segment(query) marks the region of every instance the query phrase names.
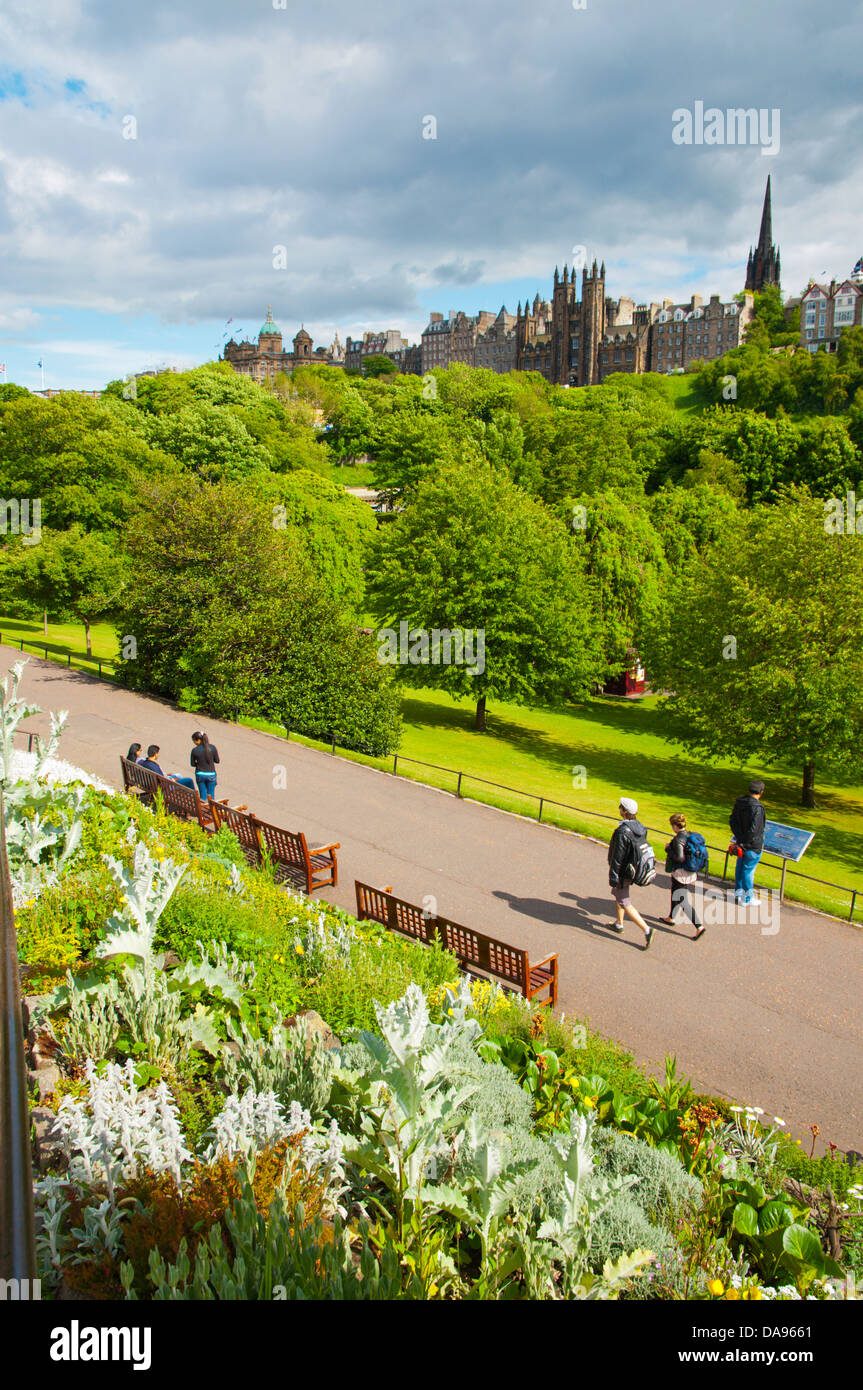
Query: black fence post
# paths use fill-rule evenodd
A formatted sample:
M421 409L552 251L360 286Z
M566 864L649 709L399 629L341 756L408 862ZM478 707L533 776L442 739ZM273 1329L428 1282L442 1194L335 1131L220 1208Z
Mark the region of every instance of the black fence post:
M233 713L233 721L235 724L238 723L239 717L239 709L235 705Z
M853 921L856 903L857 894L857 890L852 890L851 909L850 907L849 921Z
M461 797L461 790L462 778L463 774L460 770L458 774L458 779L456 793L457 797Z
M336 753L336 734L334 731L332 734L332 745L331 752L334 757Z
M289 741L290 739L290 725L285 723L286 736L286 740Z
M544 798L540 797L539 801L538 816L538 822L542 822L542 818L543 806Z
M393 775L397 775L397 767L398 755L394 753L393 762Z
M98 679L101 680L102 678L102 666L101 659L97 659L98 675Z

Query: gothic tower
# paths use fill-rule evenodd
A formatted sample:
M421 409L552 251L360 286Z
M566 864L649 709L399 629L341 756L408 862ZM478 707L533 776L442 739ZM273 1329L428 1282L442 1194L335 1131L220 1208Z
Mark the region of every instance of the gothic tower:
M772 216L771 177L768 176L758 244L754 251L750 248L745 289L756 293L760 292L768 285L780 286L780 252L772 243Z
M578 385L596 384L599 380L599 355L602 338L606 328L605 273L604 262L600 271L594 258L590 275L585 267L582 281L581 346Z

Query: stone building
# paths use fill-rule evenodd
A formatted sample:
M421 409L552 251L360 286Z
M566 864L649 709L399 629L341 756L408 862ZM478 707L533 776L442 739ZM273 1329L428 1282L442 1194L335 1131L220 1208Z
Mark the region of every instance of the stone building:
M364 332L362 339L347 338L343 366L356 371L362 371L364 362L371 356L388 356L395 364L401 373L420 374L420 346L409 344L399 330L391 329L378 332L370 331Z
M475 367L503 373L515 370L517 357L516 316L508 313L504 304L491 324L483 331L477 333L475 349Z
M863 324L863 258L857 262L849 278L840 283L833 279L827 287L811 280L801 299L800 338L801 346L812 354L822 349L831 353L836 351L842 330Z
M714 360L742 344L746 328L753 318L754 296L753 292L744 292L739 301L722 302L719 295L713 295L705 306L701 295L693 295L687 304L676 304L669 300L663 301L651 325L648 370L667 374L687 367L693 362Z
M421 336L421 361L422 375L436 368L443 368L449 365L452 359L452 350L453 322L457 312L452 310L448 318L444 319L441 312L432 312L427 326Z
M279 373L292 371L295 366L312 362L340 364L341 348L337 334L332 349L313 349L313 340L302 326L293 339L293 353L284 349L282 331L273 319L271 306L268 306L267 317L258 334L257 343L246 341L238 343L232 338L224 347L223 360L230 362L236 371L259 381L271 380Z

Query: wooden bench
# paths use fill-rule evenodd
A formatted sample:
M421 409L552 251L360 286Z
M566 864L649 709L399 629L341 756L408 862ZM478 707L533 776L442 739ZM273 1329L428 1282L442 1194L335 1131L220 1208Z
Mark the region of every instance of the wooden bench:
M211 832L215 827L215 820L212 808L216 803L202 801L196 789L189 788L167 777L161 776L121 756L121 765L125 792L138 796L147 807L151 807L157 793L161 795L165 810L181 819L196 821L202 829Z
M214 811L217 827L224 825L234 833L248 862L259 868L265 855L273 867L277 883L287 882L309 894L319 888L338 885L338 865L336 852L340 847L339 843L309 846L303 833L289 831L261 821L252 815L214 803Z
M263 858L261 843L254 817L236 808L232 808L222 803L214 803L214 811L217 828L221 829L224 826L234 834L247 861L251 867L260 868Z
M339 842L321 846L308 846L305 835L299 832L291 832L264 822L256 821L262 848L268 855L275 868L277 882L287 881L311 894L315 889L327 886L338 886L338 869L336 851L340 846Z
M502 983L505 989L516 991L529 1000L544 993L548 996L540 1002L554 1007L557 1001L558 987L558 955L554 953L531 965L527 951L507 944L442 917L432 915L417 906L394 897L388 889L377 888L355 881L358 920L372 920L425 945L430 945L436 940L455 955L463 971L476 978L490 977Z

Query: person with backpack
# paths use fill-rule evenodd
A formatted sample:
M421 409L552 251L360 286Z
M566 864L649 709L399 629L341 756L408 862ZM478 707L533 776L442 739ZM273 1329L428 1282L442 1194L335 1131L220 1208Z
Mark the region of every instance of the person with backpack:
M649 949L653 933L632 902L630 891L632 885L647 886L656 876L654 854L647 841L647 830L637 819L638 804L632 798L622 798L619 807L621 820L612 835L608 848L609 883L616 906L616 921L610 929L622 935L625 914L642 929L645 938L644 949Z
M703 835L686 831L686 817L681 813L674 813L669 820L674 833L673 838L665 847L666 857L665 871L671 874L671 905L669 915L660 919L665 924L674 925L678 909L682 909L683 915L689 918L695 930L694 940L699 940L707 928L698 919L691 891L697 882L699 872L706 873L708 865L707 847Z
M189 761L194 770L198 791L202 801L213 800L217 781L215 765L220 761L217 748L210 743L205 732L199 730L192 735L193 747Z
M736 801L729 820L733 836L731 851L737 851L735 871L735 898L737 902L746 905L759 902L754 890L754 874L763 852L766 813L761 801L765 788L764 781L754 779L749 785L748 795L739 797Z

